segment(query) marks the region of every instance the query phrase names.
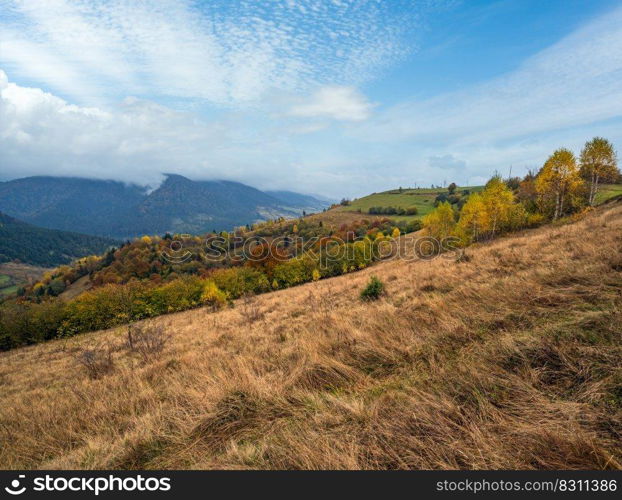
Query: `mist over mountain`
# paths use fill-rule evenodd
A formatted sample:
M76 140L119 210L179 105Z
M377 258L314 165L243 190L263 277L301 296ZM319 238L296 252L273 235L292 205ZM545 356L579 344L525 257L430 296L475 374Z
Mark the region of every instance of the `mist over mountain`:
M295 217L305 212L318 211L328 206L329 202L307 195L284 191L267 193L241 183L229 181L194 181L179 175L170 174L158 188L152 191L144 187L113 181L105 181L80 178L47 177L39 176L0 182L0 211L21 220L41 227L118 238L130 238L144 234L183 233L197 234L214 230L230 230L235 226L251 224L257 221L280 216Z

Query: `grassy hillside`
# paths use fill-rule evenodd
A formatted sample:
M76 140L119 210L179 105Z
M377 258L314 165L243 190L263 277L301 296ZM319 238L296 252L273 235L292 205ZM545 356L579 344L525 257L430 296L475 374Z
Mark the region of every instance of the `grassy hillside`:
M622 196L622 184L606 184L601 186L597 194L596 199L597 205L617 196Z
M573 224L548 226L468 248L465 259L385 262L361 272L262 295L216 313L199 309L154 319L143 330L165 343L163 351L143 349L134 329L134 349L128 348L126 327L46 343L0 354L0 462L7 468L308 468L407 468L598 469L622 467L622 204L618 202L594 211ZM378 302L361 302L358 294L373 273L387 286L387 295Z
M448 193L447 189L440 188L436 189L420 188L416 189L397 189L373 194L353 200L350 205L335 210L342 212L360 212L366 214L373 207L393 207L407 209L411 207L417 207L418 214L413 216L401 215L387 215L392 219L398 221L407 221L421 218L431 212L434 208L434 201L438 195ZM601 204L607 200L622 194L622 184L607 184L600 187L596 200L597 204ZM472 192L478 192L482 190L483 186L456 187L456 193L460 193L465 190Z
M449 190L441 188L435 189L417 188L419 189L399 189L376 193L360 198L353 200L349 206L340 208L340 210L350 212L359 210L363 213L368 213L370 208L379 206L386 207L393 207L407 209L415 206L419 212L415 216L393 215L389 216L395 220L410 220L416 218L420 218L433 210L435 198L441 194L447 194ZM476 186L472 187L458 187L456 190L457 193L467 190L474 192L481 190L483 186Z

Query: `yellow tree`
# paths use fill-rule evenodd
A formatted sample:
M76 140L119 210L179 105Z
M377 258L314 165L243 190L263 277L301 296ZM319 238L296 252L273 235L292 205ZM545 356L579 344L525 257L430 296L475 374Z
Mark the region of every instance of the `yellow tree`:
M509 228L515 204L515 198L512 191L499 176L495 176L487 182L484 190L481 195L481 203L483 204L487 222L486 230L492 237L498 232Z
M568 209L572 207L582 184L575 156L570 150L562 148L555 151L547 160L536 178L535 185L539 198L542 210L552 213L553 221L565 214Z
M440 241L448 237L453 235L456 228L456 222L454 212L452 206L447 202L443 202L432 212L423 218L423 224L426 234Z
M580 175L589 184L588 198L588 202L590 206L594 205L598 187L600 182L612 182L618 177L620 173L617 167L617 162L616 153L612 145L606 138L596 137L586 143L581 153L580 160Z
M467 201L461 210L458 225L458 232L462 240L466 244L479 240L486 231L489 223L482 197L479 193L474 193L469 196Z

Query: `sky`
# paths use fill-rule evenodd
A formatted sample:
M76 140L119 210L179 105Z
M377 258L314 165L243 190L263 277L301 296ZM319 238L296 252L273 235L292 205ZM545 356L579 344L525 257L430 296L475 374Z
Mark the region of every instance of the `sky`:
M169 172L195 179L225 179L243 182L261 189L283 189L334 197L354 197L401 186L427 186L452 182L462 185L480 184L495 173L519 175L540 167L554 149L566 146L578 153L586 140L603 135L622 148L622 4L616 0L241 0L0 0L0 181L35 175L73 176L117 180L156 187Z

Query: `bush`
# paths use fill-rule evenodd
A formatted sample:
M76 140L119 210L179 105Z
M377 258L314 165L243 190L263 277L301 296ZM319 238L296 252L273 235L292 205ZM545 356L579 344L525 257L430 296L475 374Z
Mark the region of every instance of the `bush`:
M210 306L214 310L222 308L227 302L227 294L218 288L216 284L212 280L208 280L205 284L201 298L201 302L205 305Z
M165 332L163 324L150 324L145 323L141 324L132 324L128 325L128 345L130 349L136 352L142 357L144 362L148 362L160 355L171 336Z
M221 290L225 292L230 299L236 299L248 293L255 294L265 292L270 290L270 284L266 275L259 270L248 267L233 267L233 268L217 270L211 276L217 287Z
M247 294L242 297L240 313L245 323L251 324L263 318L264 314L255 298L252 294Z
M112 371L114 367L111 348L109 346L105 347L96 347L83 350L75 357L79 364L83 366L87 374L90 379L98 379Z
M378 300L384 293L384 285L380 279L376 276L371 276L370 280L366 286L362 291L360 295L362 300L366 300L369 301L374 300Z

